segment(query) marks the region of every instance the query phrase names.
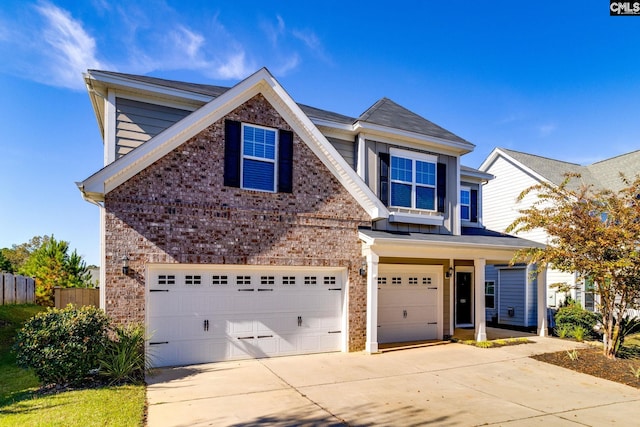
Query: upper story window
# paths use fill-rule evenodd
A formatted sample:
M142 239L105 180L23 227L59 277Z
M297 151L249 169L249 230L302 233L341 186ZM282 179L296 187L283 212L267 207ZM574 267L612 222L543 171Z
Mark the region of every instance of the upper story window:
M462 220L471 221L471 192L470 188L466 187L462 187L460 193L460 206L461 218Z
M293 132L286 130L269 128L257 125L229 120L225 120L224 163L224 186L270 192L291 193L293 189Z
M437 157L430 155L395 149L390 149L390 205L396 207L402 207L435 211L437 209L436 202L437 175L436 171Z
M277 166L276 163L276 151L277 131L272 129L243 124L242 129L242 164L241 162L242 173L241 188L274 192L276 187Z

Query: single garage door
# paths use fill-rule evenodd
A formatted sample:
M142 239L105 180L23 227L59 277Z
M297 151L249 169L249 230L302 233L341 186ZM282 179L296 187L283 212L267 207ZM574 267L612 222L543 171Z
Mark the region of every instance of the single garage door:
M334 351L340 351L342 347L343 307L343 270L326 268L307 269L291 267L285 269L260 266L218 266L166 267L150 267L147 306L148 329L151 334L148 347L153 366L166 366L213 362L217 361Z
M378 274L378 343L387 343L442 339L442 266L405 265L393 264L380 264Z

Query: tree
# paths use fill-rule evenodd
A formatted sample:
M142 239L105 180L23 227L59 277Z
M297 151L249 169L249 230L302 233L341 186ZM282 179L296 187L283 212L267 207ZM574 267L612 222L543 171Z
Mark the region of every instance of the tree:
M13 273L14 269L13 270L13 266L9 260L5 257L4 252L5 248L1 249L0 250L0 272L4 272Z
M65 241L57 241L53 235L43 240L43 244L32 252L27 260L20 269L18 273L36 278L36 300L37 304L53 306L53 291L55 287L88 287L90 283L90 274L85 263L75 250L69 256L69 243Z
M508 227L507 232L520 232L541 228L548 234L549 240L546 248L531 248L518 251L515 259L538 264L538 269L548 265L565 272L575 272L583 279L592 279L595 283L595 292L600 298L599 306L604 336L604 355L614 359L622 339L621 327L626 321L626 309L636 306L640 293L640 174L632 182L621 174L621 179L625 187L616 192L609 190L597 190L592 186L582 185L578 187L569 185L572 179L581 177L576 174L567 174L564 181L558 186L546 183L535 185L523 191L519 197L519 201L530 193L537 194L537 199L530 208L520 210L520 216Z
M2 255L10 264L11 268L6 270L13 273L19 271L25 264L33 252L42 246L51 237L47 236L35 236L28 241L19 245L15 244L10 248L5 248L1 249Z

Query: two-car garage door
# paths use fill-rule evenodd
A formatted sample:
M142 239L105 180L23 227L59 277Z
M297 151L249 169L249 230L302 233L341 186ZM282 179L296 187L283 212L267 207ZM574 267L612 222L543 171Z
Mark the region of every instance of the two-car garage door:
M212 362L216 361L333 351L340 351L342 346L343 316L343 270L327 268L278 268L247 266L173 267L150 267L148 274L147 319L150 338L148 348L153 366L165 366Z

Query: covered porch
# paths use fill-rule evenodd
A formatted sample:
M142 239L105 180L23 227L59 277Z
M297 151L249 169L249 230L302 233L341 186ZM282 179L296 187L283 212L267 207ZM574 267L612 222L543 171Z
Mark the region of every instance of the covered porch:
M462 235L457 236L415 233L390 232L362 229L359 234L363 245L363 255L366 260L367 306L366 351L372 353L379 352L382 343L390 344L386 336L380 341L380 331L385 325L380 323L381 303L379 296L380 288L388 292L379 279L381 265L385 271L391 266L398 269L422 266L439 272L437 280L439 302L435 316L438 334L432 338L440 341L459 334L467 339L482 341L520 332L487 327L485 308L485 266L489 264L505 264L512 260L516 250L540 245L534 242L488 231L484 234ZM547 332L546 295L546 275L542 270L537 277L537 334L544 337ZM464 282L464 278L468 284L466 289L458 284ZM397 340L397 342L421 340ZM403 314L407 318L407 309Z

